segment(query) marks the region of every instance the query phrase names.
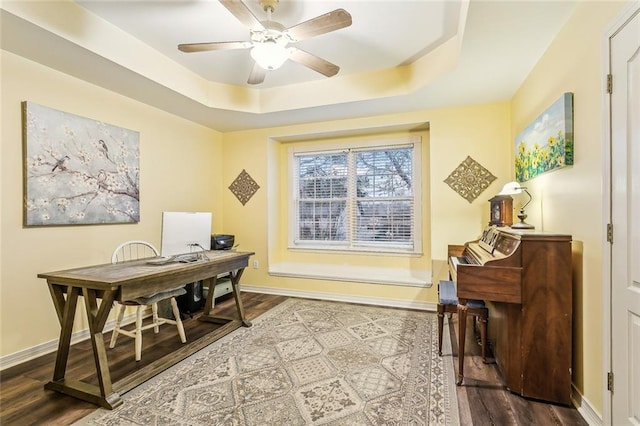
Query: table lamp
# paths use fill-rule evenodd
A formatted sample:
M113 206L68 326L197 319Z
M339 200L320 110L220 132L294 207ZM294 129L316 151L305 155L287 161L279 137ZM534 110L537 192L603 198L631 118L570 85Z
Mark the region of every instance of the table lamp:
M520 220L520 222L513 224L510 228L519 229L534 229L534 226L529 224L524 221L528 217L525 213L525 209L527 205L531 202L532 198L526 187L521 186L521 184L515 181L513 181L504 185L503 190L497 195L516 195L525 192L529 198L528 201L521 206L519 213L517 216Z

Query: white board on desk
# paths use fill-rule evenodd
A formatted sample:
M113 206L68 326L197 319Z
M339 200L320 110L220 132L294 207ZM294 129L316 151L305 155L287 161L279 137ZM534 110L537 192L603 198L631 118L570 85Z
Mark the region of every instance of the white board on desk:
M211 232L212 212L163 212L162 229L161 256L166 256L187 253L201 250L196 246L191 246L198 243L204 250L209 250L211 242Z

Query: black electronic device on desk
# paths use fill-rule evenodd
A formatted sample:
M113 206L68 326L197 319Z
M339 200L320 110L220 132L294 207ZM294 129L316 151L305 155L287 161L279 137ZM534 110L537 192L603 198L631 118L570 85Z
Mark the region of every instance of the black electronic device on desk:
M215 234L211 236L211 250L229 250L234 248L234 242L235 238L234 235L224 234Z

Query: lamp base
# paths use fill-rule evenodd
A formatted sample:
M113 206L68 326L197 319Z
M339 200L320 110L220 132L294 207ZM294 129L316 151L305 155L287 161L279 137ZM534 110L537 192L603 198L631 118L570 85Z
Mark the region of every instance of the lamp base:
M523 222L514 223L516 224L511 225L511 228L516 229L535 229L535 227L534 226L529 224L522 221Z
M526 217L528 216L525 214L523 209L522 208L517 216L520 220L521 221L512 225L511 224L511 228L516 229L535 229L535 227L525 222Z

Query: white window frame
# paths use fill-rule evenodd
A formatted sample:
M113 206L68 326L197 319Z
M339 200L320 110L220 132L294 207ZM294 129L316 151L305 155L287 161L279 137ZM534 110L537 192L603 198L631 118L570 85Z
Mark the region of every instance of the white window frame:
M422 253L422 172L421 168L422 160L422 141L419 135L399 138L389 139L345 142L339 145L314 144L310 146L308 143L301 146L293 147L288 150L288 181L290 189L288 199L288 248L292 250L315 251L336 251L364 253L368 252L376 253L408 254L413 255ZM370 150L386 148L395 149L412 145L413 149L412 177L414 210L413 215L413 243L409 245L394 245L390 243L377 244L373 243L365 244L360 243L354 244L329 241L295 241L298 230L297 207L298 189L296 171L296 156L318 153L327 154L333 152L343 152L351 150Z

